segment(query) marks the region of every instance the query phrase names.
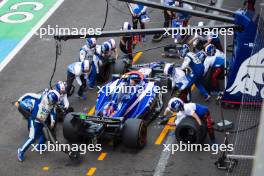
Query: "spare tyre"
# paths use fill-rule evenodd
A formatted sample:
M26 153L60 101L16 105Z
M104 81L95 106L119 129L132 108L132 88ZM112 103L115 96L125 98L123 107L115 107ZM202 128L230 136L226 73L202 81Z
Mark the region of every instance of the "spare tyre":
M73 117L72 113L68 113L64 119L63 124L63 134L64 138L68 140L70 142L79 142L81 139L81 135L80 137L78 127L77 120Z
M122 133L122 141L125 146L131 148L141 149L142 148L146 145L147 139L147 127L145 123L144 123L142 119L127 119L124 126Z
M178 142L182 141L183 142L185 143L198 144L203 142L206 136L206 124L203 124L201 128L199 125L193 117L189 116L185 118L177 125L175 132L175 136Z

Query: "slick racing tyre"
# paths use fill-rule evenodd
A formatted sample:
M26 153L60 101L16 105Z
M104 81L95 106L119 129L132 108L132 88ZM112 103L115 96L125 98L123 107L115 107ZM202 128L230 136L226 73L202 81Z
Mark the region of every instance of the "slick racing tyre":
M161 34L155 34L152 39L153 42L159 42L163 39L163 35Z
M187 116L189 117L184 118L177 126L175 132L175 136L178 142L182 141L183 142L185 143L198 144L203 142L206 136L206 125L204 124L200 127L193 117Z
M147 127L143 121L142 119L127 119L125 123L124 128L122 134L122 138L123 144L127 147L136 149L140 149L144 147L146 145L147 139Z
M102 83L103 83L109 80L109 79L111 75L111 65L110 63L106 63L99 68L100 71L98 72L100 72L97 76L98 79L97 80Z
M70 113L68 114L67 114L63 122L63 134L64 138L68 140L70 142L79 142L81 140L81 136L79 135L78 130L79 129L78 126L77 122L73 117L71 113Z
M57 116L57 120L58 122L62 122L67 114L73 112L74 112L74 108L72 107L68 107L68 109L64 110L66 109L58 108L56 110Z

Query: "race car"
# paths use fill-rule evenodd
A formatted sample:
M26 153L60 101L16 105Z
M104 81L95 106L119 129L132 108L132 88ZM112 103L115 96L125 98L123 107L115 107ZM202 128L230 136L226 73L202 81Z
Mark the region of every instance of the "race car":
M127 147L140 149L144 147L147 141L147 122L151 122L155 116L156 118L163 107L162 94L156 90L157 86L157 82L154 78L150 78L139 71L132 71L120 76L114 76L113 79L100 90L96 103L94 115L89 115L82 113L72 113L67 115L64 121L63 128L63 136L70 142L77 142L98 139L105 137L113 139L115 141L121 141ZM130 84L134 78L138 78L136 84Z

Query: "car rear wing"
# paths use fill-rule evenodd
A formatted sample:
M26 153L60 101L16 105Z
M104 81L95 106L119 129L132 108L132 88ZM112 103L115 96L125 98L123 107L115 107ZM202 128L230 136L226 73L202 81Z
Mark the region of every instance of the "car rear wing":
M123 117L119 117L111 118L113 117L100 116L90 115L82 113L70 113L72 114L74 118L76 118L89 122L99 123L114 124L118 124L124 122L125 118Z

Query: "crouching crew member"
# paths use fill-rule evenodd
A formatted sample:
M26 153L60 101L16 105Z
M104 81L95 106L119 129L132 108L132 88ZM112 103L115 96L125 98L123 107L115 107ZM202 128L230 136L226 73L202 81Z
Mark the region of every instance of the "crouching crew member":
M200 126L204 123L207 124L207 129L210 140L210 144L216 144L216 141L213 127L212 120L208 107L195 103L185 103L180 99L175 97L175 98L170 99L170 100L166 109L164 113L164 116L162 117L163 121L168 121L168 117L169 113L179 113L181 114L181 118L176 118L175 123L176 127L177 129L177 126L181 121L184 118L188 116L189 116L193 117Z
M191 100L191 91L192 81L190 76L186 75L184 71L179 68L175 68L173 64L166 63L164 69L164 74L170 76L171 78L171 85L172 91L176 89L179 91L179 95L176 97L178 97L185 102L187 102Z
M94 78L90 76L92 71L95 71L95 67L93 63L92 66L88 60L84 60L83 62L76 62L69 65L67 71L67 86L66 90L68 97L70 94L70 92L75 78L76 80L79 85L80 86L78 91L77 96L78 97L82 99L86 99L86 96L83 95L84 90L86 87L86 81L85 79L88 75L88 79L93 81Z

